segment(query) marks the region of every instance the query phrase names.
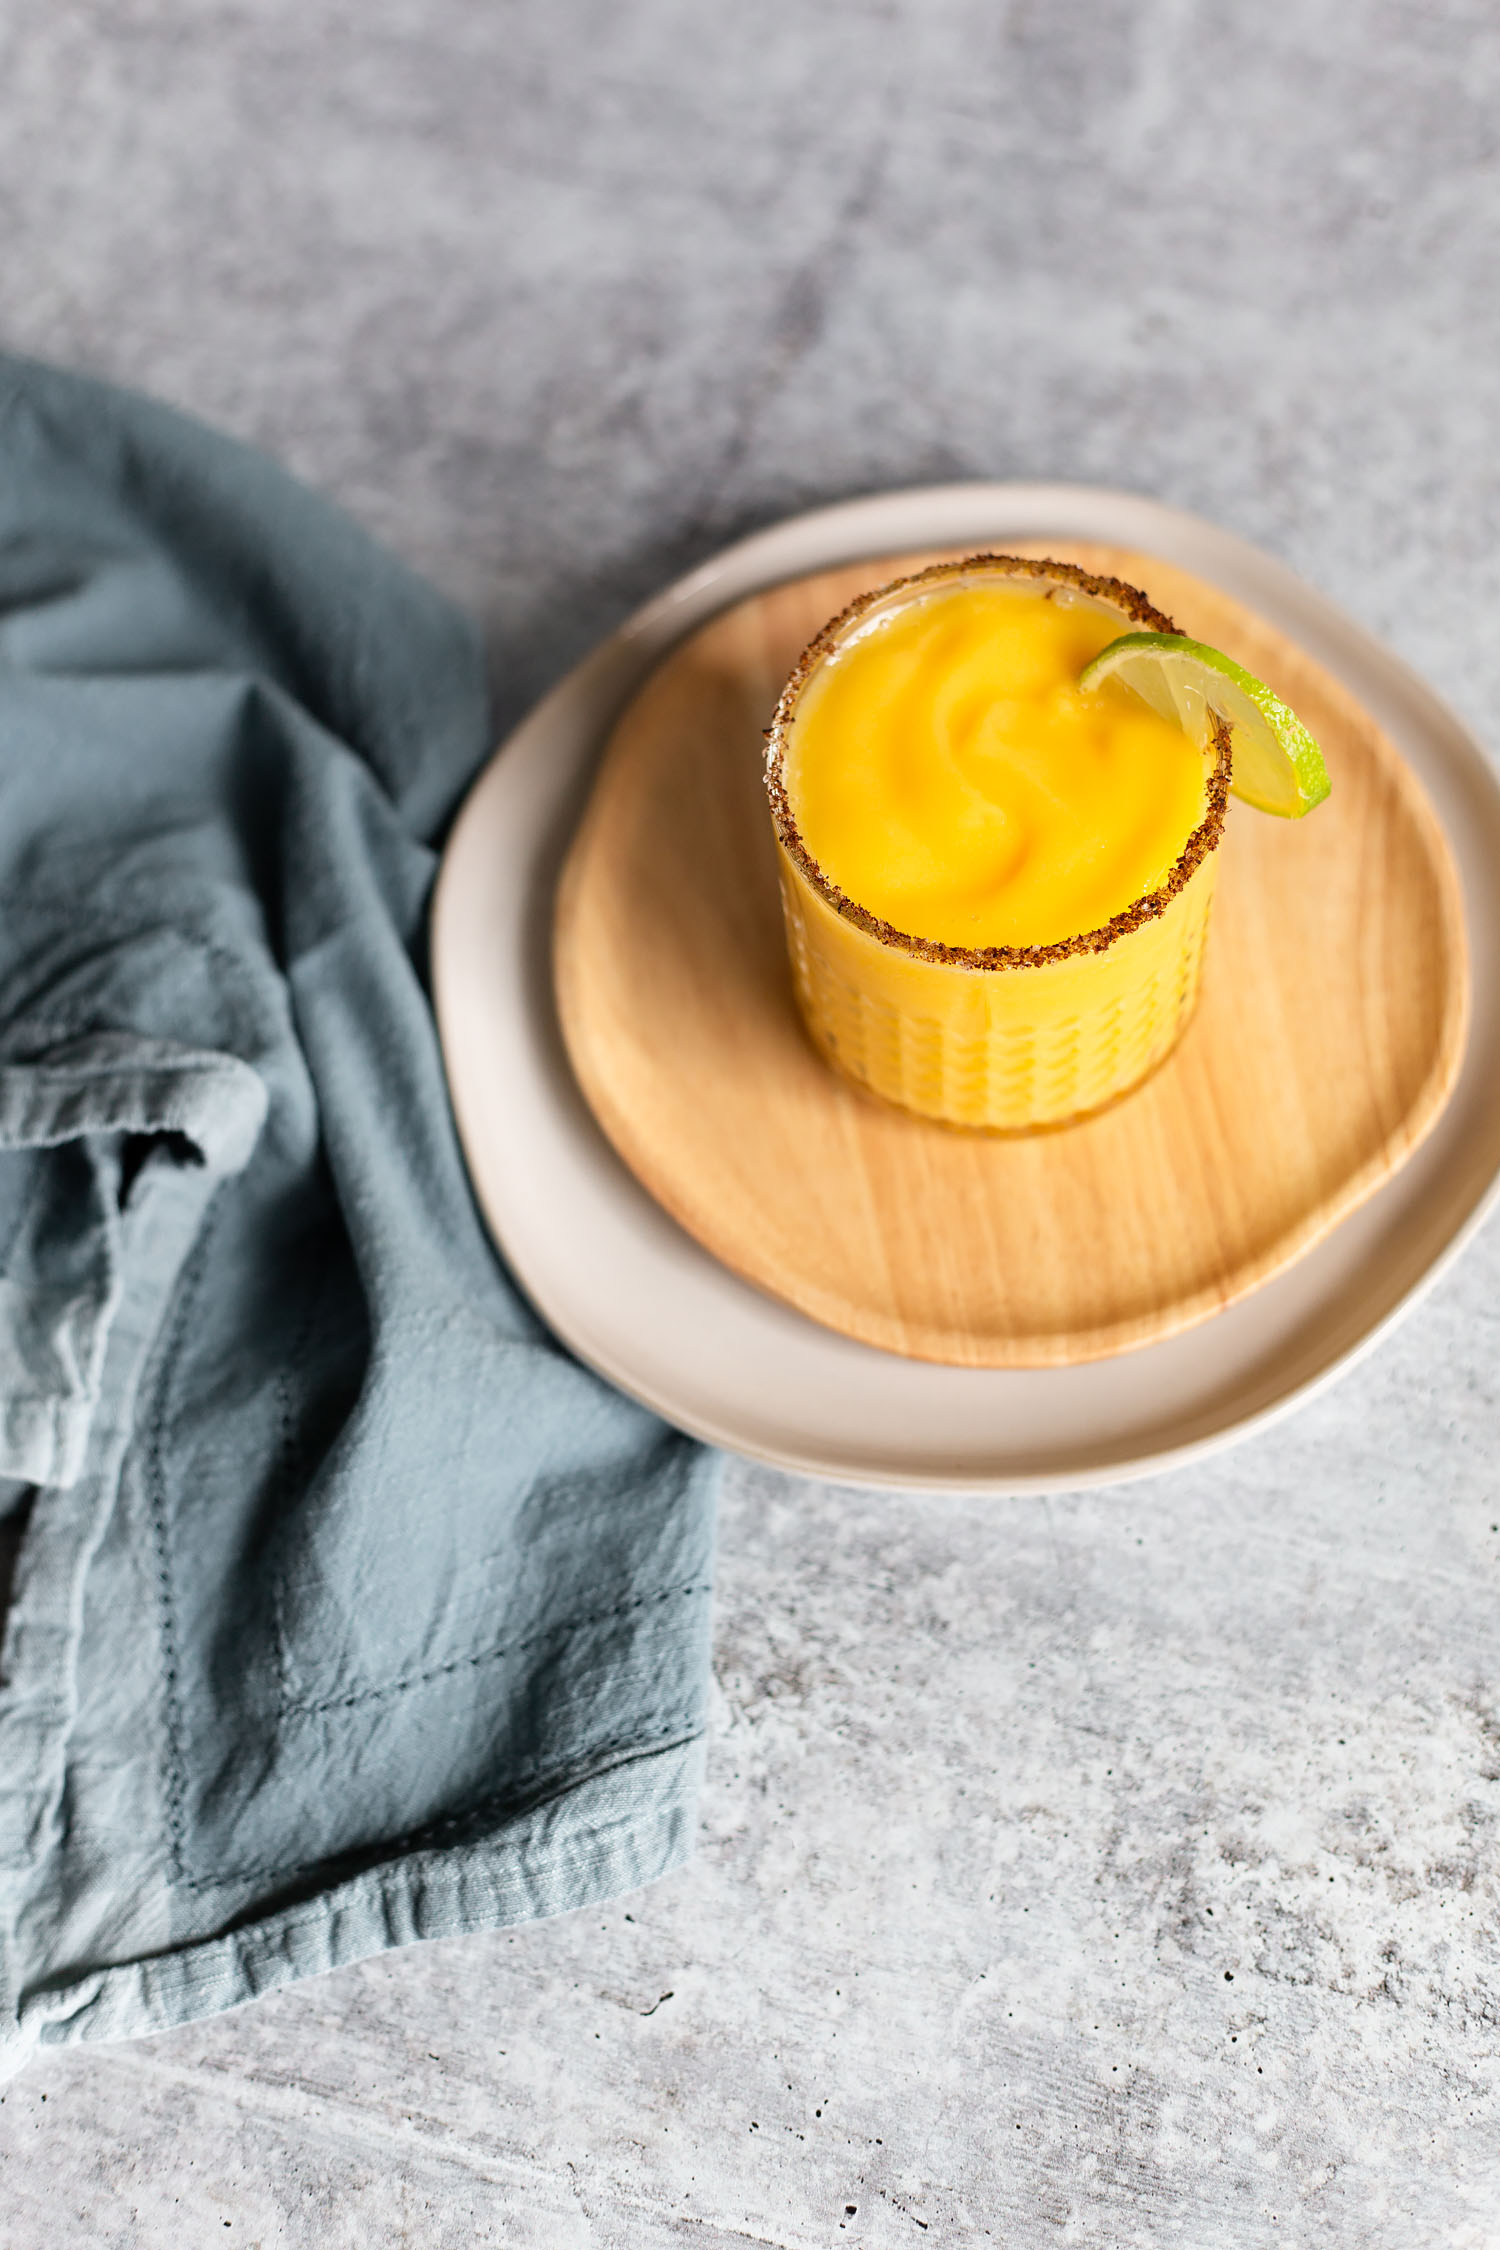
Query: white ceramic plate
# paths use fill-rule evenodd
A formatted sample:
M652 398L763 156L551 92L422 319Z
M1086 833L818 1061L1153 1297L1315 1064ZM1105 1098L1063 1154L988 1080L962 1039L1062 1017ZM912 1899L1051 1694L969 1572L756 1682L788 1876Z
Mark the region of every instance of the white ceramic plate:
M1254 547L1187 514L1129 495L1086 487L972 484L904 492L819 510L735 545L648 604L535 708L479 778L453 830L434 899L433 964L439 1029L460 1132L478 1199L508 1265L547 1321L581 1358L686 1431L778 1465L863 1484L1023 1491L1109 1483L1178 1462L1247 1434L1336 1376L1414 1302L1496 1199L1500 1154L1500 784L1474 739L1421 681L1338 610ZM1047 538L1109 541L1155 554L1219 585L1297 640L1371 710L1420 776L1448 833L1462 879L1472 960L1473 1016L1464 1067L1446 1113L1413 1159L1368 1203L1291 1270L1210 1322L1139 1352L1060 1371L972 1371L902 1360L829 1332L730 1274L662 1212L613 1152L587 1110L564 1055L551 991L551 909L556 874L614 716L663 652L719 609L778 581L869 556Z

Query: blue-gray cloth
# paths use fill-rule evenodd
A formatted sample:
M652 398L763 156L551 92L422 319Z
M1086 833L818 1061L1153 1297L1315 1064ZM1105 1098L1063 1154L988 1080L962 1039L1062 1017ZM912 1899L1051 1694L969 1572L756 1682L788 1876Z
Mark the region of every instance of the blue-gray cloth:
M481 1230L456 1145L421 967L434 838L490 745L481 652L473 628L336 513L258 456L148 401L27 363L0 360L0 1504L14 1576L0 1663L0 2066L47 2042L126 2036L204 2014L384 1947L565 1910L659 1876L690 1850L707 1678L713 1462L572 1361L520 1300Z

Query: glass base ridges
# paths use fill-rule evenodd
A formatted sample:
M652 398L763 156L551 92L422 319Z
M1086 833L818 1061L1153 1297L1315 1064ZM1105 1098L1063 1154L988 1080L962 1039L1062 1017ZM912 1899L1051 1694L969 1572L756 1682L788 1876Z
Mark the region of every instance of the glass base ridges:
M1152 1073L1178 1043L1196 1004L1215 870L1209 861L1157 919L1117 939L1107 950L1041 966L980 971L902 957L891 976L891 950L837 916L809 890L794 867L782 869L789 947L798 1004L817 1047L844 1074L898 1107L953 1125L1011 1133L1043 1130L1077 1120L1108 1106Z

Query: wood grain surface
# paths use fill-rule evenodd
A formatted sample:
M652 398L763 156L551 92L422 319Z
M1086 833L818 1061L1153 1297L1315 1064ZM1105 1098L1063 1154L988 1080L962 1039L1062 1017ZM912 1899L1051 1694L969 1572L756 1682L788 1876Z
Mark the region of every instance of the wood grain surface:
M1149 557L1105 546L1052 543L1046 551L1138 584L1184 630L1233 654L1298 709L1325 748L1334 794L1304 823L1285 823L1232 806L1198 1014L1177 1051L1151 1081L1104 1116L1058 1132L1015 1140L948 1130L887 1109L831 1073L804 1035L792 997L761 768L762 736L782 681L811 634L857 592L932 556L888 558L786 584L728 610L672 652L615 727L558 890L555 983L564 1037L583 1092L617 1151L668 1211L728 1267L817 1320L867 1343L920 1359L986 1368L1064 1365L1142 1346L1207 1318L1286 1267L1378 1188L1434 1124L1462 1060L1469 988L1459 885L1438 823L1417 783L1370 716L1292 642L1211 586Z

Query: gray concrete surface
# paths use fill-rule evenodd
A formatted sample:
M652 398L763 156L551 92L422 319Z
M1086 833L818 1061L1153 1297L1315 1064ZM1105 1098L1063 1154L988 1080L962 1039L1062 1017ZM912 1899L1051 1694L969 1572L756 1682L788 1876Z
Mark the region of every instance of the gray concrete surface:
M1403 1330L1330 1396L1217 1464L1111 1494L1024 1503L864 1495L737 1469L724 1513L716 1729L700 1858L678 1878L602 1914L382 1960L154 2043L49 2060L0 2100L0 2236L9 2250L82 2245L736 2246L1059 2244L1482 2250L1500 2241L1500 1945L1495 1937L1500 1766L1500 1239L1492 1230ZM507 717L667 574L794 506L900 482L969 475L1091 478L1163 495L1262 541L1392 641L1494 742L1500 673L1499 27L1481 0L1306 0L1294 12L1189 0L764 0L752 9L668 0L196 0L0 0L0 339L154 388L266 444L486 616Z

